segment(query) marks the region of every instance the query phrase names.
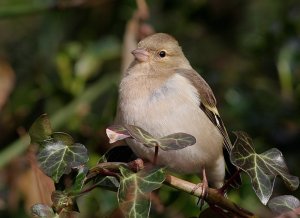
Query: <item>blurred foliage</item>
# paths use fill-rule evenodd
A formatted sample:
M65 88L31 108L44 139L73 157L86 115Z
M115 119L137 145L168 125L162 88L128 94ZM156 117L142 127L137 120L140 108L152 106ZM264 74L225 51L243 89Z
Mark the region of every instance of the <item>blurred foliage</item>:
M1 93L0 98L6 99L5 103L0 105L0 145L2 150L8 148L17 140L39 115L47 112L54 120L57 129L70 133L77 141L85 144L88 148L92 163L109 147L108 140L105 135L105 128L113 122L116 110L118 77L121 65L121 46L126 23L136 8L135 1L131 0L116 1L106 0L28 0L0 0L0 89L10 80L13 88ZM182 1L178 0L148 1L150 12L150 23L157 32L168 32L176 37L194 68L201 73L211 86L218 100L219 109L228 130L243 130L251 135L258 153L276 146L283 152L288 166L294 175L300 175L299 163L300 137L300 2L296 0L277 1L267 0L237 1L203 0ZM0 217L24 217L26 198L20 186L26 182L18 182L27 169L26 160L20 155L0 170ZM195 203L196 199L168 188L165 188L159 192L164 205L164 216L160 213L159 205L154 206L153 217L157 214L161 217L184 217L194 211L196 217L198 209ZM95 190L78 205L84 217L101 217L112 213L116 204L116 195L100 190ZM243 179L245 183L242 189L229 194L232 199L249 209L264 214L262 207L252 190L247 179ZM288 191L279 185L277 192L285 193ZM5 64L11 67L13 74L6 69ZM291 193L299 198L300 192ZM10 158L9 153L5 153L6 158ZM9 97L3 98L6 93Z

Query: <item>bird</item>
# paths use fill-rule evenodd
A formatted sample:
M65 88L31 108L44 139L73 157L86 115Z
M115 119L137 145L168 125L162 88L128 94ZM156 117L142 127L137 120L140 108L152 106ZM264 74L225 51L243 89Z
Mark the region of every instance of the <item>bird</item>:
M145 130L155 137L160 137L179 132L187 133L195 137L197 143L179 150L159 151L157 159L157 165L166 166L169 171L182 174L194 174L204 172L210 187L221 188L224 184L225 172L226 166L225 159L229 160L228 155L232 147L227 131L217 109L217 102L212 90L206 81L193 68L183 52L181 47L176 39L171 35L164 33L156 33L143 39L137 44L137 48L132 51L134 59L122 77L119 86L119 99L117 117L118 123L138 126ZM153 160L154 148L149 148L145 146L133 139L126 139L126 141L135 154L141 158L149 161ZM231 176L236 169L232 164L229 168Z

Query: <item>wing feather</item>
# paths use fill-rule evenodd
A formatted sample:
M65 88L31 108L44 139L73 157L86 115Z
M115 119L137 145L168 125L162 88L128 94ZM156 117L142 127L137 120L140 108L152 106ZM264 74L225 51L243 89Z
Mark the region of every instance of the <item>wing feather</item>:
M228 177L232 176L238 169L231 163L229 155L233 146L231 142L224 124L220 116L216 106L217 102L212 90L205 80L195 71L191 69L178 69L176 72L188 79L191 83L196 88L199 95L200 100L200 104L199 106L201 110L205 113L212 123L216 126L223 137L223 144L226 149L224 152L224 156L226 163L226 170ZM241 179L239 175L232 185L237 188L241 183Z
M218 129L222 135L224 139L224 145L228 151L229 152L230 152L232 148L232 144L230 140L226 129L217 109L216 105L217 103L216 99L210 87L207 83L196 71L192 70L189 70L181 69L176 71L178 72L178 73L188 79L194 86L197 90L200 98L201 104L200 102L200 107L208 117L211 121Z

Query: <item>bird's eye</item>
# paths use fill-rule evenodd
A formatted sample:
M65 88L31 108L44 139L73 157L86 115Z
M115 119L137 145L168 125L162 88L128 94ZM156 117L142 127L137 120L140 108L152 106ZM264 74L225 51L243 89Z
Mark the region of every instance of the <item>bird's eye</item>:
M160 51L159 54L160 57L162 58L166 56L166 52L164 51Z

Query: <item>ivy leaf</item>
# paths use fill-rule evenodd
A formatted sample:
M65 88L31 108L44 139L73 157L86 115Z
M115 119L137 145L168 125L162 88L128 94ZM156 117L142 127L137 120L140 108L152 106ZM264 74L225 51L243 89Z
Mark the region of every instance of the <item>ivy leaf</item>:
M125 127L134 139L148 147L152 147L157 146L163 150L177 150L192 145L196 143L196 138L191 135L184 133L176 133L157 139L151 135L151 134L139 127L130 125L125 125Z
M131 136L133 138L137 141L143 144L148 147L154 147L158 145L158 142L151 134L139 127L131 125L124 125L124 126L127 130Z
M109 143L113 143L117 141L122 140L126 138L131 137L129 133L126 128L120 125L115 125L111 126L106 129L106 133L109 139Z
M78 167L78 170L77 175L75 179L75 181L71 189L73 193L74 192L80 192L82 189L84 185L85 179L88 172L88 168L86 166L82 165Z
M120 207L126 217L134 218L137 217L148 217L149 215L151 203L150 198L150 193L154 190L159 188L165 179L165 175L164 174L163 169L158 169L154 168L149 170L149 169L142 170L137 173L134 173L124 167L120 167L120 171L122 176L120 184L120 187L118 191L118 199Z
M99 176L95 178L94 183L96 185L99 187L109 190L113 191L117 191L120 185L118 180L115 177L111 176Z
M34 122L29 131L30 136L32 142L40 144L41 148L37 157L40 165L40 168L57 183L62 175L70 173L73 167L77 167L87 162L88 158L87 153L87 149L81 144L74 142L73 138L69 135L65 133L53 133L52 130L49 118L46 114L43 114Z
M36 204L31 207L31 214L33 217L46 218L54 218L55 216L55 214L52 208L47 205L43 204Z
M282 195L284 196L280 196L272 198L268 203L268 207L274 212L279 214L288 212L295 211L295 209L300 208L300 201L296 197L289 195ZM298 214L299 216L300 214L300 213Z
M76 167L82 165L88 161L87 149L82 144L78 143L74 143L74 142L71 136L65 133L53 133L52 135L53 139L44 141L45 146L39 153L37 157L40 164L41 169L57 183L63 174L67 174L71 172L72 167Z
M259 198L263 204L267 203L273 191L273 188L276 176L280 176L283 180L286 185L290 190L294 190L298 188L299 184L299 178L290 174L289 174L287 166L285 162L282 153L278 149L274 148L264 152L265 153L258 154L255 152L251 138L245 133L241 132L236 132L237 139L231 152L230 156L232 163L246 172L250 176L253 188Z
M184 133L175 133L161 138L158 140L159 146L162 150L176 150L181 149L185 147L190 146L196 143L196 140L194 136Z
M106 132L110 140L110 143L130 137L134 138L137 141L143 144L148 147L153 147L158 146L163 150L177 150L192 145L196 143L196 138L191 135L184 133L176 133L160 138L156 138L146 131L139 127L131 125L118 125L107 128Z
M31 140L32 143L39 143L39 144L45 140L49 139L51 138L52 130L49 118L48 118L47 114L44 114L39 117L39 119L38 117L32 125L29 130L29 133Z

